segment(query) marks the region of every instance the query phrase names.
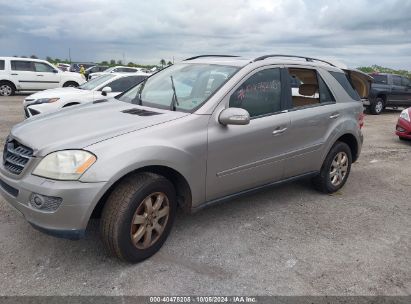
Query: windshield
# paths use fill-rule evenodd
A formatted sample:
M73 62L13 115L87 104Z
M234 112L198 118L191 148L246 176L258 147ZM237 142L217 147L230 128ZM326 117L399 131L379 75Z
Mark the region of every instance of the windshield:
M96 88L110 79L116 76L112 74L107 74L109 75L103 75L93 79L79 86L78 88L84 90L92 90Z
M111 67L109 69L108 67L105 71L104 69L104 72L111 72L117 67Z
M145 106L189 112L199 107L221 86L238 70L238 67L207 64L183 64L174 65L165 69L149 78L145 81L119 97L119 100L126 102L144 105ZM175 93L173 89L174 84ZM173 101L178 100L178 102Z

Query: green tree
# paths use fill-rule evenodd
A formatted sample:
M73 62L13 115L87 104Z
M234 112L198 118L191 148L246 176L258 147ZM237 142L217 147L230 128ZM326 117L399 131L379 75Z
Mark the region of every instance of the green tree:
M169 66L173 64L171 61L168 61L167 64Z
M166 65L166 61L163 59L161 59L160 62L161 67L162 67L163 69L164 65Z
M109 64L107 61L103 61L102 60L101 65L106 66Z
M30 58L34 59L38 59L39 58L35 55L31 55Z
M120 60L118 60L117 63L117 65L122 65L122 61Z
M50 62L50 63L54 60L49 56L47 56L46 59L46 61Z
M116 63L114 59L111 59L110 61L110 65L115 65L115 63Z
M135 65L133 62L129 62L127 65L127 66L132 67L136 66Z

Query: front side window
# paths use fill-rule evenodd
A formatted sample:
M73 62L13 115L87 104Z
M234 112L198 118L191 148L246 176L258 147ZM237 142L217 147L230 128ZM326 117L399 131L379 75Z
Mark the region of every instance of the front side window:
M173 103L177 111L192 112L206 102L210 96L238 71L238 67L210 64L198 64L180 63L169 67L157 73L150 77L144 82L119 97L121 101L139 104L146 106L158 108L169 109L173 108ZM219 77L218 85L213 82ZM174 84L176 98L174 97L173 82Z
M4 70L5 68L5 61L4 60L0 60L0 70Z
M115 75L109 74L105 75L104 75L94 78L91 80L79 86L78 85L78 89L88 90L92 90L101 85L110 79L114 77L115 77Z
M33 61L28 61L12 60L11 63L11 68L12 70L21 71L34 71Z
M385 75L371 74L371 75L373 78L373 82L377 84L386 84L388 83L387 78L387 76Z
M362 99L360 97L353 87L349 81L345 73L341 72L336 72L333 71L329 72L339 83L349 96L353 99L359 101Z
M38 72L52 72L55 70L52 67L44 63L38 62L34 62L35 71Z
M251 117L256 117L270 114L281 111L281 83L280 68L275 68L271 69L262 70L256 73L243 82L230 97L229 104L230 107L242 108L248 111Z

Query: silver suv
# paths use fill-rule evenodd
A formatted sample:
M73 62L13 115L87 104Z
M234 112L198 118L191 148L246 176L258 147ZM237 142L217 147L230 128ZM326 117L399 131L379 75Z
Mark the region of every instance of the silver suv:
M188 212L259 189L299 178L311 177L316 188L325 193L336 192L346 183L352 162L356 161L361 150L363 109L360 98L344 71L326 62L312 58L272 55L251 60L232 56L197 56L168 67L117 97L31 118L13 127L5 145L0 171L0 193L37 229L56 236L74 239L82 237L91 216L101 216L101 237L109 252L125 260L135 263L149 257L159 250L170 232L178 206Z

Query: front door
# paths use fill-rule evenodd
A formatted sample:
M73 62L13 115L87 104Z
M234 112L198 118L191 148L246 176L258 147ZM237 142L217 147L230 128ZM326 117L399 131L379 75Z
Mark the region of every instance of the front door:
M51 66L45 63L41 62L34 62L35 73L38 80L38 88L41 89L46 89L55 88L59 86L60 80L60 76L57 70L55 69Z
M262 68L253 73L244 81L236 86L226 97L215 110L210 120L208 131L208 151L206 189L206 196L208 201L250 189L282 179L284 166L283 162L287 151L287 138L289 123L289 114L282 111L285 103L282 86L283 82L282 70L278 68ZM251 117L250 125L221 125L218 121L218 117L222 110L228 107L242 108L248 111Z

